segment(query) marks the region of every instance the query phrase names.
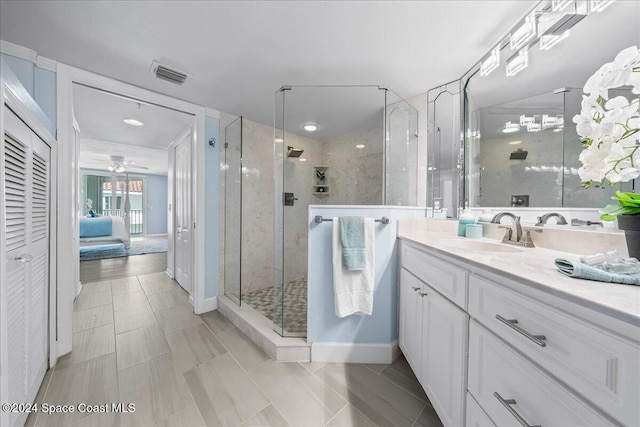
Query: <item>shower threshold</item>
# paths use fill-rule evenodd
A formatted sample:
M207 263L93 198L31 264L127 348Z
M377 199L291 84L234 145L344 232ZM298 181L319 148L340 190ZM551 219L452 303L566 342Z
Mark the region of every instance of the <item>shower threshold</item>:
M277 361L311 361L311 344L307 342L306 338L288 337L282 337L273 330L273 322L266 318L263 314L246 304L239 306L226 296L218 297L218 310L247 336L259 347Z

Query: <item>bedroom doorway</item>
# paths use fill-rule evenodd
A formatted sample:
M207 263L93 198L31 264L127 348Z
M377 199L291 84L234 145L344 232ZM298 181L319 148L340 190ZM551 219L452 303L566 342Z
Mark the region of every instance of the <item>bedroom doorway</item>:
M186 134L191 134L194 123L194 115L122 95L79 84L73 84L73 113L78 126L78 194L80 283L109 278L125 268L130 274L137 275L130 267L138 264L146 273L150 267L157 272L166 272L172 277L177 276L171 268L179 241L173 244L172 219L171 205L177 189L171 185L178 182L174 169L170 164L173 147ZM150 262L142 262L138 256L149 257ZM191 192L191 183L187 181L185 191Z

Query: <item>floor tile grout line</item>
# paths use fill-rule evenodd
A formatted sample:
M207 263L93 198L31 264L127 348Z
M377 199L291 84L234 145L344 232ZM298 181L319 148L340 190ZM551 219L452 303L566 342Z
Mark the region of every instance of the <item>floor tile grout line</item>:
M382 373L392 366L393 362L390 364L381 371L377 375L381 377L395 385L397 387L406 392L412 396L423 402L427 404L429 404L428 395L427 397L425 392L425 396L427 400L425 401L423 397L418 396L413 392L409 390L405 387L393 380L393 379L383 376ZM422 386L418 381L418 385Z
M427 408L428 404L425 404L425 405L422 409L418 414L418 415L414 421L413 420L412 427L416 426L417 423L423 413Z
M343 411L351 404L345 399L344 399L346 403L345 404L342 408L335 413L327 422L322 425L325 426L326 426L333 420Z

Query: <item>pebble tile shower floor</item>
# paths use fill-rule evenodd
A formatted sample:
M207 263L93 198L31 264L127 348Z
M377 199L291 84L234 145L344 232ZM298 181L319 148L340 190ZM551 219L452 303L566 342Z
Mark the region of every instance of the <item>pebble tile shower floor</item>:
M439 419L404 358L388 365L278 362L271 358L216 310L199 316L194 314L184 291L162 272L85 284L74 304L73 331L73 352L60 358L54 370L49 370L36 399L38 403L77 405L83 403L98 405L113 402L135 403L135 413L93 413L31 414L27 421L27 426L218 426L441 426Z
M270 320L279 325L282 324L282 317L284 311L284 330L289 333L296 334L306 333L307 329L307 279L300 279L294 281L288 282L285 287L284 300L280 293L281 287L270 287L242 294L242 301L261 313Z

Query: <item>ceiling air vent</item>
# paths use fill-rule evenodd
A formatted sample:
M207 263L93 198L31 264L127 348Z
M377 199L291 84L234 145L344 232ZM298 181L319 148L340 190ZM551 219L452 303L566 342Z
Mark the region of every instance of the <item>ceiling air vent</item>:
M187 74L181 71L176 70L164 65L159 64L158 62L154 61L152 64L151 71L157 78L161 79L177 84L183 84L188 76Z

